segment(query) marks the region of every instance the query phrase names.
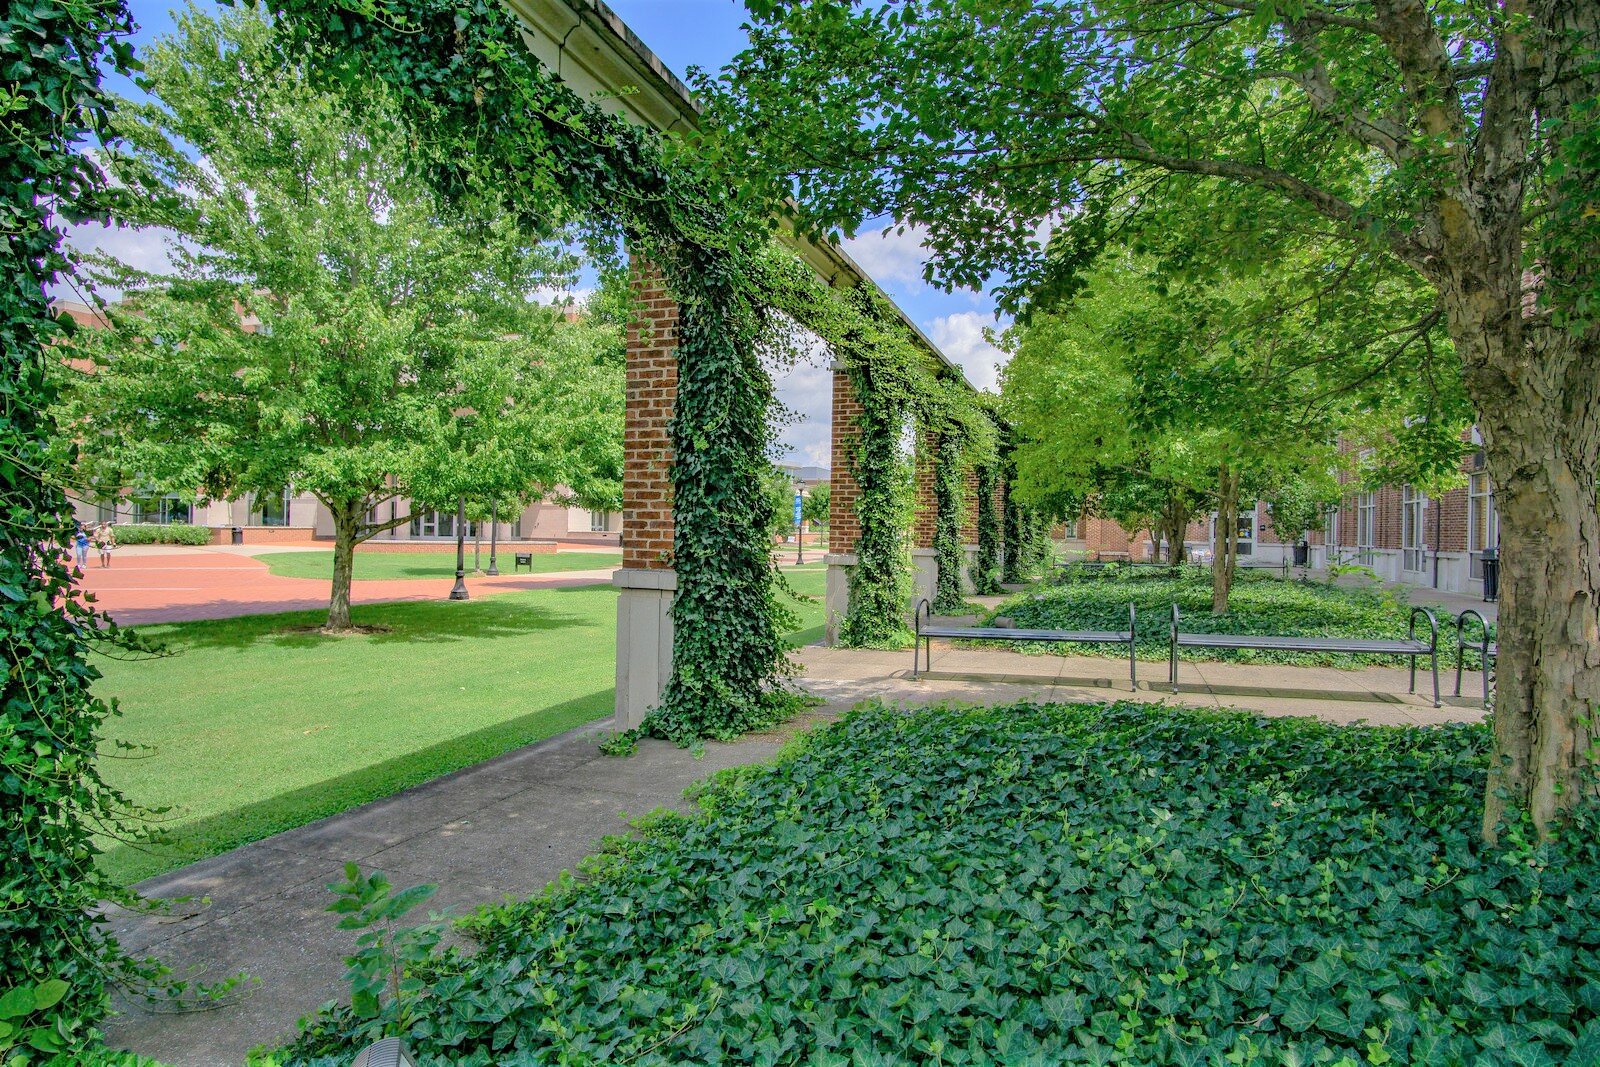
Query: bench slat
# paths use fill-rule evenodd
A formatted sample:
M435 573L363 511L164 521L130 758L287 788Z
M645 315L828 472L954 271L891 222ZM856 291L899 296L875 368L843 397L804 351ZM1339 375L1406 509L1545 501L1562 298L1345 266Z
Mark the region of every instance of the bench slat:
M1314 651L1383 654L1429 654L1433 649L1428 642L1413 640L1353 639L1318 638L1254 635L1237 635L1179 632L1177 636L1178 647L1205 648L1225 648L1300 651Z
M1127 632L1085 631L1081 632L1001 628L939 626L924 626L918 634L922 637L932 637L981 640L1062 641L1073 641L1085 643L1129 643L1133 636Z

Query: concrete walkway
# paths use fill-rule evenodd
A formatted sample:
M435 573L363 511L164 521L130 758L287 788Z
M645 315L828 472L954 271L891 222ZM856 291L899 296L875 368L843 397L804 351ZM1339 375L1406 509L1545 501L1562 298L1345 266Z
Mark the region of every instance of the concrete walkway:
M911 679L909 652L844 651L812 646L799 651L804 685L826 702L776 733L706 747L703 759L661 742L644 741L631 759L601 757L596 727L585 727L398 794L145 882L138 887L148 898L196 897L167 916L115 914L111 928L131 951L153 953L180 972L192 968L211 981L244 971L260 982L233 1002L207 1011L173 1014L130 1003L106 1028L110 1042L182 1067L237 1065L251 1046L282 1040L317 1004L346 995L343 959L355 935L336 929L327 884L340 878L346 860L384 871L398 888L425 882L440 886L430 906L460 914L508 895L525 898L594 850L602 837L625 830L621 813L637 816L662 805L684 809L683 789L716 769L769 759L788 735L834 717L859 700L880 697L914 706L953 700L989 704L1028 698L1061 701L1128 699L1206 707L1235 706L1275 715L1314 715L1338 722L1420 724L1477 719L1483 712L1473 701L1450 701L1443 710L1405 694L1405 672L1384 668L1353 672L1215 664L1181 666L1182 695L1144 688L1128 692L1124 660L1030 656L1003 650L952 650L935 647L935 677ZM1165 664L1141 664L1152 680L1165 680Z

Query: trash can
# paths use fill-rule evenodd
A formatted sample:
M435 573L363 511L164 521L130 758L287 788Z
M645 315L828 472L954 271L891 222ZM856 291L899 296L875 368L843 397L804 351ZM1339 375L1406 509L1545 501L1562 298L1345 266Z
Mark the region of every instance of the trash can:
M1497 548L1489 548L1482 553L1481 560L1483 571L1483 601L1488 602L1497 601L1499 580L1498 571L1499 565Z
M1306 541L1302 540L1293 546L1293 564L1297 567L1305 567L1309 566L1310 551L1310 544Z
M231 545L242 545L244 542L244 532L242 528L238 526L234 526L231 530Z

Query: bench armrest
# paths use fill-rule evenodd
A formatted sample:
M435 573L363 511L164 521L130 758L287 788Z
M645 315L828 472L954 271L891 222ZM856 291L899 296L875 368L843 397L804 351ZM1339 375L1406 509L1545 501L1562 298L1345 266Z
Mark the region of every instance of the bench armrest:
M914 625L915 631L919 636L922 631L922 626L924 618L931 619L931 602L926 598L922 598L919 602L915 610L914 617Z
M1417 617L1421 615L1426 621L1429 627L1430 635L1430 645L1437 649L1438 629L1437 617L1430 609L1418 606L1412 608L1408 624L1408 636L1414 640L1416 636L1415 630Z
M1482 636L1481 645L1487 646L1489 638L1488 622L1485 617L1475 609L1469 608L1462 611L1454 621L1458 647L1466 648L1465 632L1469 617L1476 620Z

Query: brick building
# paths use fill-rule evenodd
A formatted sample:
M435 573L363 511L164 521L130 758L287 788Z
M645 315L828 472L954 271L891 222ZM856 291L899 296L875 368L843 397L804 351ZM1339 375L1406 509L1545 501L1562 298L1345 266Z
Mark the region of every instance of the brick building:
M1467 484L1432 498L1411 486L1387 486L1366 493L1353 484L1338 509L1330 514L1326 530L1309 537L1311 566L1320 570L1331 563L1370 566L1383 580L1465 594L1482 595L1483 551L1498 547L1498 522L1493 491L1480 450L1466 457L1461 468ZM1069 554L1098 558L1148 560L1155 557L1155 543L1149 531L1127 531L1109 520L1085 516L1058 533ZM1292 557L1293 532L1276 531L1267 504L1254 502L1241 509L1239 547L1240 561L1274 565ZM1184 542L1191 553L1216 553L1215 515L1189 525ZM1474 429L1471 441L1480 442Z

